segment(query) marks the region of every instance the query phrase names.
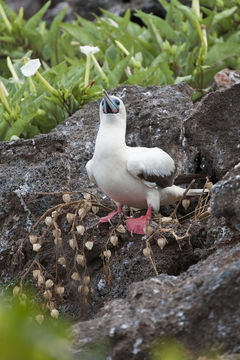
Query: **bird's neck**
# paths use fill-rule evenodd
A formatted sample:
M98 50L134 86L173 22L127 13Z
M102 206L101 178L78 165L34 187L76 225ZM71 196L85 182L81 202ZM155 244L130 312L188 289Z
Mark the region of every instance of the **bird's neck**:
M97 154L101 156L109 155L123 150L126 148L125 137L126 130L124 126L119 126L116 124L111 124L107 126L105 125L107 124L100 124L100 127L97 136L95 147L95 154Z

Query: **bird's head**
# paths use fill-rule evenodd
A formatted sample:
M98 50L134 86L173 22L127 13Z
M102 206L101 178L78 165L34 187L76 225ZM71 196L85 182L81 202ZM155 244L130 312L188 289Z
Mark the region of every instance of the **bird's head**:
M103 98L100 104L100 119L106 119L108 118L113 120L113 119L125 122L126 120L126 112L125 107L121 99L115 96L110 96L104 89L103 91Z

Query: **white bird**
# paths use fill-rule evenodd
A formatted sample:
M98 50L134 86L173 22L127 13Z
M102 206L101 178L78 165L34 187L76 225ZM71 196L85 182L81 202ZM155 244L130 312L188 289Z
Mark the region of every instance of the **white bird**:
M124 205L140 209L147 209L147 214L138 218L128 218L126 222L127 229L132 233L140 234L144 235L144 229L151 217L153 211L158 212L161 205L169 205L174 203L180 199L186 190L173 184L176 176L176 167L174 161L166 152L159 148L133 147L127 146L125 142L126 124L126 111L122 100L115 96L109 96L106 91L103 91L104 97L101 102L99 111L100 115L100 125L96 140L95 148L93 158L87 163L86 168L90 181L94 182L104 193L116 202L117 206L117 210L100 219L99 224L110 221L112 217L118 213L123 214L122 207ZM189 196L200 195L202 189L190 189L187 194Z

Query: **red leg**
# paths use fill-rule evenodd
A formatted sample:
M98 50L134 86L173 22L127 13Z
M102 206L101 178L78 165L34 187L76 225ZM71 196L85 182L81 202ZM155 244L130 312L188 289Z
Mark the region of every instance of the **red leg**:
M99 223L98 221L98 226L102 223L111 222L110 220L117 214L119 213L123 215L122 206L123 205L118 205L117 210L114 211L109 213L107 216L100 218Z
M142 216L138 218L131 218L127 219L126 224L128 231L132 233L143 235L145 234L144 229L148 224L150 219L151 219L152 213L152 207L153 206L149 205L147 210L146 215Z

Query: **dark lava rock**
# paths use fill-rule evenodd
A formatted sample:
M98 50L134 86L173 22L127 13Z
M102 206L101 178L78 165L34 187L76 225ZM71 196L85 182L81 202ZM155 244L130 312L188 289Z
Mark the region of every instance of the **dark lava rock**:
M199 163L199 167L205 171L210 176L212 176L219 181L225 173L231 169L239 162L240 154L239 137L240 139L240 123L239 119L240 107L239 96L240 98L240 84L236 84L230 88L220 91L212 92L207 95L198 103L190 116L185 123L185 134L188 145L198 149Z
M162 339L170 336L178 339L190 350L199 355L203 349L215 348L223 351L240 352L240 338L239 325L240 313L239 300L240 278L240 244L219 249L205 260L191 267L184 273L178 276L170 276L165 274L140 282L132 284L129 288L125 299L112 301L105 306L95 319L85 322L80 322L72 328L75 336L74 351L81 349L84 357L84 348L88 344L100 341L104 338L105 343L110 345L107 351L108 356L118 360L125 359L148 359L148 353L155 343L161 343Z
M239 161L238 110L239 85L208 95L192 110L192 90L188 85L180 84L175 86L155 87L126 86L117 88L112 92L123 99L126 106L128 117L126 141L131 146L161 147L175 159L179 172L206 173L215 180L211 204L213 217L200 221L192 218L181 224L165 224L164 228L172 230L181 238L192 224L188 235L177 242L172 233L165 233L168 243L162 251L157 245L155 236L151 242L153 258L159 276L151 278L156 274L149 260L143 254L143 249L146 245L144 237L118 232L119 244L116 250L107 243L112 255L109 267L99 258L105 249L110 233L115 228L105 224L99 230L96 226L99 216L105 215L108 210L101 205L113 208L114 204L89 183L85 168L86 163L92 156L99 123L99 100L88 104L47 135L40 135L31 140L22 140L0 143L0 273L2 283L16 282L32 263L34 256L31 244L25 241L31 228L47 210L62 202L61 197L63 192L88 189L101 200L99 214L89 213L85 220L86 232L83 238L78 237L79 247L88 239L94 240L93 251L86 251L87 269L94 292L83 307L76 283L70 279L75 253L68 244L71 234L71 226L66 220L66 212L59 217L59 225L62 231L63 250L69 265L67 270L58 271L58 281L64 283L66 289L64 298L57 305L60 310L81 321L74 329L77 336L75 350L81 352L83 343L92 344L98 337L104 337L110 345L109 352L114 359L130 358L146 359L149 345L163 336L175 336L186 344L192 351L221 344L223 351L239 352L239 334L236 329L239 317L236 294L240 292L239 283L239 248L237 235L239 216L239 167L235 166ZM42 244L38 259L50 274L56 274L56 249L50 232ZM33 230L39 235L44 234L46 230L44 222ZM114 219L113 226L118 225L122 220ZM106 284L109 279L113 285Z

